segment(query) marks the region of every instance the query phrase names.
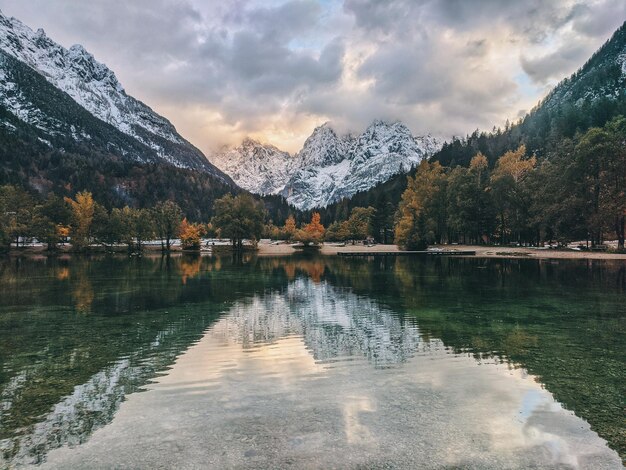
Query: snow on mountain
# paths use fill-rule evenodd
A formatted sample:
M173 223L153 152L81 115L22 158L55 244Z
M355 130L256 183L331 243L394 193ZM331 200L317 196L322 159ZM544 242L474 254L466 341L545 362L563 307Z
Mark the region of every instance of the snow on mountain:
M283 189L289 178L292 164L294 160L289 153L282 151L271 145L264 145L247 137L239 147L230 149L220 154L209 157L211 161L234 180L242 188L259 195L277 194Z
M50 135L60 131L63 127L63 123L51 116L43 112L25 95L17 84L12 81L6 70L7 66L7 59L0 53L0 99L3 106L11 113L21 120L30 123L40 130L46 130ZM15 127L9 123L3 123L5 127L15 129Z
M440 143L431 136L413 137L408 128L400 122L390 123L378 120L373 123L358 137L338 135L328 123L316 128L298 153L294 157L271 146L264 146L248 139L239 147L211 157L212 162L230 176L242 188L258 194L281 194L295 207L305 210L322 207L370 188L400 173L406 173L423 159L431 155L440 148Z
M127 94L113 72L97 60L79 44L66 49L47 37L42 29L34 31L15 18L9 18L0 13L0 50L32 68L43 76L50 83L67 94L76 102L95 117L113 126L121 132L134 138L154 151L160 159L179 167L202 169L217 172L202 153L179 135L174 127L168 120L157 114L146 105ZM23 113L17 117L23 120L30 118ZM15 103L8 103L9 109L15 110Z
M556 110L563 106L573 106L578 108L604 102L607 107L611 106L610 103L626 96L626 23L624 23L613 35L576 73L560 82L542 101L539 107L550 110Z
M300 168L319 167L324 167L339 163L344 160L349 152L352 145L352 138L349 136L339 137L329 124L327 123L315 128L311 136L307 138L301 150L297 156Z

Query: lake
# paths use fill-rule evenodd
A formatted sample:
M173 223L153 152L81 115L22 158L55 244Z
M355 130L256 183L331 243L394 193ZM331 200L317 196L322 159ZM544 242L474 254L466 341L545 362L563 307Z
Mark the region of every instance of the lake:
M625 414L626 352L626 263L615 261L414 257L366 259L313 256L239 258L182 255L169 257L67 257L0 258L0 467L81 468L548 468L621 468L626 454Z

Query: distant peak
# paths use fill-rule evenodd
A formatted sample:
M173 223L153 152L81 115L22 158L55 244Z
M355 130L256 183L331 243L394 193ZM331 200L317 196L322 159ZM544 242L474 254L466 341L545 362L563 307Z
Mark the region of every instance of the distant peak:
M330 131L334 132L334 130L331 125L330 121L327 121L322 124L316 127L315 128L313 132L313 133L318 132L325 132Z
M287 153L282 150L271 144L262 142L251 137L247 136L242 141L238 149L260 148L268 150L275 153ZM231 149L237 150L237 147L231 147Z
M379 127L393 127L400 126L405 127L405 126L402 122L397 120L393 121L386 120L380 119L375 119L368 127L368 128Z
M93 56L80 44L73 44L68 50L71 56L85 56L93 59Z
M307 140L308 141L311 139L324 138L327 136L337 138L337 133L331 126L330 122L325 122L325 123L315 128L312 133Z
M259 146L263 145L259 141L252 138L253 137L246 136L243 140L241 144L243 147L252 146Z

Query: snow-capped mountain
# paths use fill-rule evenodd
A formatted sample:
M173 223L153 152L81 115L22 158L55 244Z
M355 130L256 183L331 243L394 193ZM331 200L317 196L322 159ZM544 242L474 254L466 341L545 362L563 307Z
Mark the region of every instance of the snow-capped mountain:
M223 174L213 167L202 153L178 134L175 128L168 120L157 114L146 105L127 94L113 72L97 60L79 44L66 49L47 37L42 29L34 31L15 18L9 18L0 13L0 52L4 57L0 62L0 105L5 107L23 122L36 125L41 130L51 134L62 132L64 126L59 126L53 109L45 110L35 105L32 98L25 93L24 83L20 81L21 75L14 73L12 63L6 56L13 58L37 72L56 88L65 93L93 116L147 147L145 151L138 148L119 148L126 157L145 162L163 161L178 167L204 170L226 179ZM76 141L88 141L92 136L83 128L74 125L71 134Z
M327 123L314 129L312 135L307 138L301 150L297 155L298 163L299 168L325 167L334 165L339 163L345 159L352 149L353 143L353 138L349 135L340 137Z
M225 151L219 155L219 159L211 158L213 162L217 165L228 175L241 187L257 194L265 195L278 193L282 190L289 179L291 167L294 160L289 153L282 151L271 145L265 145L247 137L240 146Z
M370 188L400 173L405 173L439 149L440 143L431 136L414 137L406 126L400 122L391 123L376 120L360 136L340 135L327 123L316 128L298 153L292 156L273 147L247 139L241 146L210 157L212 162L230 176L242 188L257 194L282 194L293 207L305 210L322 207Z

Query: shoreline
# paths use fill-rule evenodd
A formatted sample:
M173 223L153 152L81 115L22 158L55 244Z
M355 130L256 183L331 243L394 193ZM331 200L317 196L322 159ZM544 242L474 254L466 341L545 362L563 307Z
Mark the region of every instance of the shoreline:
M547 259L598 259L626 261L626 253L579 251L538 248L518 247L510 247L471 245L438 245L429 249L437 248L446 251L475 251L475 255L459 255L480 258L524 258ZM338 252L369 252L373 253L388 252L396 252L400 251L397 245L386 245L380 244L367 247L361 244L340 246L334 243L325 243L319 251L319 255L338 256ZM301 252L288 244L272 244L264 240L259 245L258 256L287 256Z
M489 258L569 259L600 260L609 260L626 261L626 253L581 251L540 248L500 246L466 245L438 245L429 247L429 250L458 251L472 251L476 254L463 254L457 256L464 257ZM78 253L72 252L69 245L59 246L58 251L48 252L45 246L29 246L17 249L13 248L8 252L0 253L0 257L60 256L77 255L82 256L115 254L120 255L138 256L136 252L129 255L126 246L116 246L108 250L98 247L89 253ZM337 243L326 243L313 253L325 256L339 256L338 253L357 253L367 256L367 251L373 254L385 252L393 253L401 251L397 245L383 244L368 246L361 244L347 244L343 246ZM259 242L257 250L246 250L245 253L263 257L274 256L289 256L303 252L288 243L277 243L264 239ZM151 256L163 254L160 245L151 244L144 246L143 254ZM180 255L186 253L177 245L173 245L170 254ZM230 251L215 253L210 250L202 250L196 254L202 255L213 254L227 255Z

